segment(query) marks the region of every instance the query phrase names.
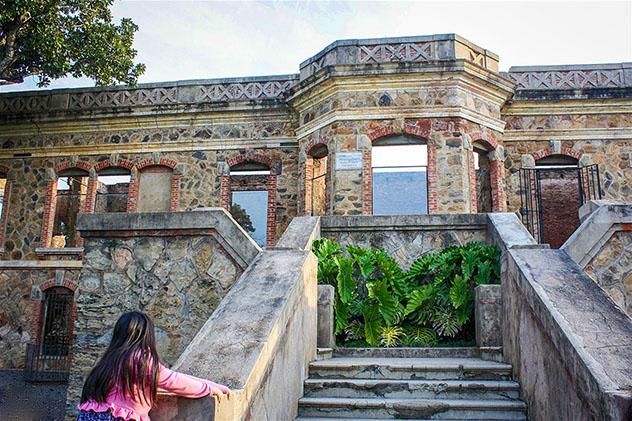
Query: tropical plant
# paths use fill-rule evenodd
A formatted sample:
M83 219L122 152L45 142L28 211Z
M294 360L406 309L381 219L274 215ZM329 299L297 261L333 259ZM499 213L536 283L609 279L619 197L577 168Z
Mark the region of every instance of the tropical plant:
M473 336L472 327L474 296L474 286L482 284L499 283L499 250L495 247L480 243L471 243L458 247L449 247L440 252L426 255L415 261L407 272L402 270L394 259L381 249L372 249L347 245L344 250L340 245L328 239L320 239L313 244L313 251L318 258L318 283L335 286L335 331L339 344L360 344L391 346L431 346L450 338L468 340Z

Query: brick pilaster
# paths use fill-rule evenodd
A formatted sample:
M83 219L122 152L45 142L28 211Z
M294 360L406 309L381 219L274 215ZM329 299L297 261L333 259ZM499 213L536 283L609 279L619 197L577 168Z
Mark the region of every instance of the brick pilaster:
M40 246L45 248L50 247L53 233L56 208L57 180L49 180L46 187L46 193L44 205L44 213L42 227L41 231Z
M467 151L468 157L468 168L469 178L470 200L470 213L478 213L477 183L476 174L475 168L474 161L474 153L471 149Z
M506 193L503 185L504 171L504 164L502 160L496 159L490 161L490 179L492 199L492 212L506 212Z
M362 183L362 188L363 206L362 211L363 215L372 215L373 210L372 183L372 156L370 150L364 150L363 153Z
M438 209L438 182L436 166L436 148L433 142L427 142L427 160L428 158L427 166L428 210L428 214L437 213Z
M96 176L90 176L88 183L85 202L83 212L86 213L94 213L96 200L96 196L98 183Z
M0 248L4 247L4 242L6 233L8 214L10 202L11 194L11 183L7 178L5 186L2 211L0 215Z
M268 175L268 212L267 216L266 239L266 245L269 247L273 247L276 241L276 221L277 213L276 202L277 180L277 175Z
M231 188L230 175L224 175L220 177L220 206L230 212L231 206Z
M128 198L126 211L129 213L136 212L138 207L139 189L139 182L138 177L131 179L128 188Z
M172 175L171 184L170 207L169 211L174 212L178 210L180 192L180 182L181 176L175 173Z
M309 156L306 160L305 173L305 181L304 192L305 190L304 199L304 216L311 216L313 211L312 206L312 187L313 189L312 183L314 167L313 158Z

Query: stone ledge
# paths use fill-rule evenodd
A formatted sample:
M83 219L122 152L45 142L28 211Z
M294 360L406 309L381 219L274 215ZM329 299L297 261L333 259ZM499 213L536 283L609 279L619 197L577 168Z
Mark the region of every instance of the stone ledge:
M82 269L82 261L78 260L4 260L0 262L0 270L22 270L45 269Z
M238 262L243 269L261 252L261 249L236 222L224 208L200 208L199 210L188 212L163 212L127 213L79 214L77 226L83 238L98 237L169 236L204 235L213 235Z
M486 214L431 214L429 215L376 216L329 216L321 217L321 228L322 232L342 231L366 231L413 230L418 231L443 229L448 228L456 230L480 230L486 228L487 217Z
M320 217L294 217L278 242L274 249L294 249L311 251L312 242L320 237Z

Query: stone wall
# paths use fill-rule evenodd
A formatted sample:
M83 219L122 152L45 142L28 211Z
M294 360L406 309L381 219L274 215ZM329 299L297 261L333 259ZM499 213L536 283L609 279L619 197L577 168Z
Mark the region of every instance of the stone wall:
M321 217L321 235L337 242L344 246L350 244L363 247L382 248L390 255L394 257L402 267L407 268L418 258L426 254L440 251L444 248L476 241L486 242L487 223L486 214L447 214L445 215L387 216Z
M112 328L121 313L134 310L145 311L155 322L160 354L167 366L173 364L222 300L259 249L235 224L223 210L174 213L81 215L79 224L84 240L84 264L79 279L80 293L76 296L77 316L73 349L74 358L68 391L68 405L70 412L77 402L85 377L109 343Z

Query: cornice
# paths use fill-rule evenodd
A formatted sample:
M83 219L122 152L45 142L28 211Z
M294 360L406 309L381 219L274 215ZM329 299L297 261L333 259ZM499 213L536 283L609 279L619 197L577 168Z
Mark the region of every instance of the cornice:
M155 152L167 153L172 152L215 151L221 150L293 148L299 146L295 137L272 137L263 139L239 138L214 139L207 141L196 140L171 142L112 144L99 144L39 147L31 148L22 148L0 149L0 159L33 158L70 156L88 156L109 155L114 153L125 154L139 154Z
M322 128L339 121L389 120L394 119L440 118L457 117L465 119L474 123L479 124L501 133L504 131L505 122L501 120L486 117L462 107L459 106L455 107L429 107L425 109L417 107L412 108L366 109L355 109L352 111L331 111L306 124L296 131L296 136L299 140Z
M560 140L582 141L601 140L613 141L620 140L632 140L632 128L582 128L580 129L558 129L536 130L505 130L503 137L503 142L520 142L537 141Z
M562 114L628 114L632 113L632 98L626 98L624 99L593 99L571 100L549 101L531 101L515 100L501 109L501 115L513 116L514 115L539 115Z

